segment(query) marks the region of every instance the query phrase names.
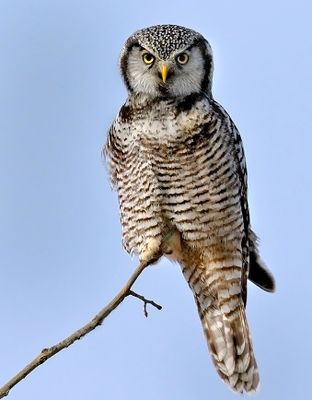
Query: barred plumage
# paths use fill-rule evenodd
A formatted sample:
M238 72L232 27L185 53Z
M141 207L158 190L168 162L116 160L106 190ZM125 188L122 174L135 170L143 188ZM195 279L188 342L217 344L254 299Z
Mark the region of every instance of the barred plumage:
M182 27L170 26L159 26L140 31L128 40L122 52L121 67L124 79L129 91L129 97L119 113L110 130L105 151L107 156L112 179L118 190L124 245L127 251L139 254L140 258L152 257L152 252L161 249L164 254L180 263L183 273L193 292L210 350L219 375L237 392L257 390L259 380L258 369L254 356L245 313L247 276L250 270L253 281L265 290L274 291L273 277L266 271L258 255L255 236L250 227L247 197L247 176L245 158L239 133L229 116L211 96L212 56L210 46L200 34ZM187 57L187 66L178 65L177 56L183 52ZM144 65L141 56L149 52L152 65ZM163 73L164 66L168 71Z

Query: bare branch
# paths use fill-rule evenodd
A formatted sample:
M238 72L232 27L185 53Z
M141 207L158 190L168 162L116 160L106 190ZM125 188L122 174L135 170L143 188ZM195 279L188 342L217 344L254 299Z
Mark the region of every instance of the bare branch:
M80 339L102 324L103 320L129 295L135 293L130 290L133 285L139 276L147 266L156 262L161 256L161 254L157 254L150 260L141 262L136 269L126 284L114 298L111 302L104 307L91 321L68 337L52 347L43 349L37 357L36 357L17 374L2 387L0 389L0 399L8 395L11 389L18 383L30 374L35 369L57 353L73 344L76 341ZM147 304L151 304L158 308L161 307L155 303L140 296L135 294L139 298Z
M131 290L129 290L128 295L130 295L139 299L144 302L144 313L145 317L148 317L147 306L147 304L149 304L153 306L159 310L163 309L162 308L162 306L156 303L152 300L147 299L143 296Z

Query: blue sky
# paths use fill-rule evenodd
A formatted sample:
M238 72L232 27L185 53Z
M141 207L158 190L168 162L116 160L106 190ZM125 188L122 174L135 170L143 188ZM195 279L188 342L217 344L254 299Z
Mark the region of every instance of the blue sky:
M249 284L248 315L261 376L261 389L257 399L307 399L310 392L312 344L312 330L310 298L312 274L309 254L311 250L311 135L312 51L311 6L308 1L183 1L131 2L95 0L1 0L0 5L0 269L0 307L1 317L0 344L0 384L4 383L44 348L57 342L88 321L124 284L136 264L122 249L116 193L111 191L101 153L107 129L127 96L117 68L119 52L127 37L138 28L161 23L174 23L187 26L201 32L211 42L215 57L214 97L228 110L241 132L246 150L249 174L249 199L254 229L261 238L261 254L276 277L278 293L270 295ZM39 368L11 391L9 399L137 399L234 399L235 395L220 381L212 365L191 293L183 279L179 267L164 260L156 266L151 267L140 277L134 289L164 306L162 311L150 309L149 319L144 317L141 303L130 297L95 331Z

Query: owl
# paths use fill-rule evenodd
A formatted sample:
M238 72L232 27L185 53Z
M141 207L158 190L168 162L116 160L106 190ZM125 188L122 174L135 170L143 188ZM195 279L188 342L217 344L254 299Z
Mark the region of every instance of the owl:
M266 291L273 292L275 288L274 279L260 258L257 245L257 237L251 228L247 197L247 174L245 157L240 135L235 125L223 107L214 100L212 93L213 61L211 46L202 35L190 29L174 25L159 25L136 31L126 42L122 50L120 60L121 73L129 95L110 128L104 151L108 164L111 179L118 193L124 247L130 253L137 254L142 261L152 260L155 254L160 254L179 263L183 274L193 293L213 362L220 377L236 392L254 392L259 384L259 375L245 312L248 279Z

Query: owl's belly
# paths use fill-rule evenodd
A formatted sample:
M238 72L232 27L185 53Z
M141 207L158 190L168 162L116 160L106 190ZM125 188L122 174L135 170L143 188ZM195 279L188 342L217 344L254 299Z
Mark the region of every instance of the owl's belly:
M128 251L140 253L151 238L161 239L169 227L174 227L180 232L182 239L192 246L212 246L221 242L241 241L244 229L240 201L240 184L235 169L235 164L230 149L229 143L217 124L198 124L192 132L185 130L176 131L167 121L162 131L149 129L138 130L127 153L127 169L122 170L119 181L119 195L124 244Z
M177 157L169 162L164 160L155 167L157 179L161 196L161 211L164 219L176 228L181 234L183 239L193 245L210 245L216 242L224 242L236 239L240 241L243 230L243 220L241 210L239 188L239 182L229 159L224 162L216 163L208 161L203 154L197 154L182 158Z

